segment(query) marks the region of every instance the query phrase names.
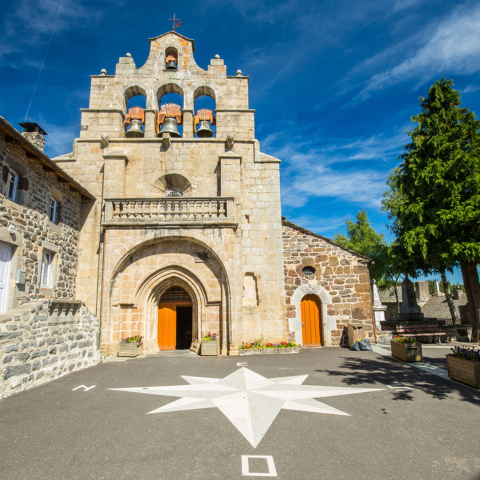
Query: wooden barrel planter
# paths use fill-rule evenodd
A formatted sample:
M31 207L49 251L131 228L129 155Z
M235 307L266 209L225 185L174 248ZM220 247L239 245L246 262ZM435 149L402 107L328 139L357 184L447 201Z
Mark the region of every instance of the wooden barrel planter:
M217 356L217 341L207 341L203 340L201 344L201 356Z
M448 374L451 379L470 386L477 389L480 389L480 361L477 361L464 358L460 358L450 354L446 356Z
M140 351L141 343L135 342L127 342L123 340L121 341L120 342L119 347L117 355L120 357L135 357L139 355Z
M392 357L396 358L405 362L419 362L423 360L422 351L422 345L418 342L414 343L410 343L396 342L392 340L391 343Z

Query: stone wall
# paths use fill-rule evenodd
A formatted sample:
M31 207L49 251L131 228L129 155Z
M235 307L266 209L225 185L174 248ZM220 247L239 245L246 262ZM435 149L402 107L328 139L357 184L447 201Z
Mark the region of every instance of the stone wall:
M300 305L301 299L307 294L316 294L321 301L323 326L322 344L327 345L339 345L347 342L347 324L364 324L365 336L371 336L373 332L372 321L373 317L368 260L364 257L343 248L327 239L295 225L287 221L283 221L283 233L287 319L289 328L289 338L300 344L302 335ZM313 276L306 276L302 271L305 267L311 267L315 270Z
M5 198L6 184L1 174L0 179L0 240L13 246L12 268L10 274L8 308L43 298L74 298L78 265L78 242L81 225L81 215L82 201L79 193L70 189L68 184L60 182L54 172L45 170L37 158L30 158L17 140L6 136L0 130L0 173L5 168L11 168L28 181L22 181L23 188L19 193L16 203ZM45 249L54 253L53 265L54 281L50 288L41 288L40 283L40 273L42 256ZM51 195L58 201L60 210L58 224L50 222L48 216ZM25 285L15 284L16 270L25 270ZM16 232L12 236L7 229L10 225L14 225Z
M0 397L7 396L13 393L37 386L74 371L98 364L102 358L99 349L99 321L82 302L49 302L45 300L26 304L11 310L0 316Z

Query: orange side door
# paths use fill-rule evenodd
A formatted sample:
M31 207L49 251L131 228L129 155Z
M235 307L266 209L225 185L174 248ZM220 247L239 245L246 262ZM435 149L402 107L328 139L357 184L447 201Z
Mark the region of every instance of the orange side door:
M160 350L174 350L176 347L176 305L159 305L158 326L158 343Z
M321 327L320 302L315 295L306 295L303 299L301 303L302 334L303 338L303 346L321 346Z

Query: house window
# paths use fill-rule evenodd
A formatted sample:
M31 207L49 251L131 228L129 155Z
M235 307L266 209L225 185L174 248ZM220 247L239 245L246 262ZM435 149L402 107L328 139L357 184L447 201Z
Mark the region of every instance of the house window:
M50 221L56 224L57 222L57 207L58 205L56 200L52 197L50 197L50 201L49 218Z
M41 284L42 287L51 288L51 277L52 277L51 273L52 267L51 268L53 257L53 253L49 252L44 252L43 255L42 261Z
M14 171L9 169L8 173L7 182L7 198L15 202L16 200L18 185L18 179L19 179L18 175Z

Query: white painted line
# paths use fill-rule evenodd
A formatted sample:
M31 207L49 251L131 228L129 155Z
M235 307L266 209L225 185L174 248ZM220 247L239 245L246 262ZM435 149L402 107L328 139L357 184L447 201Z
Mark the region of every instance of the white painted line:
M388 388L393 389L404 387L404 384L394 384L390 385L386 385Z
M71 390L74 391L80 388L84 388L84 391L87 391L91 389L95 388L95 385L94 385L90 387L86 387L85 385L82 385L77 387Z
M242 455L242 476L254 476L273 477L277 477L277 474L274 462L272 456L251 455L245 456ZM268 468L268 473L260 473L250 472L249 467L249 458L261 458L266 460Z
M238 361L237 366L239 366L243 367L248 365L247 362L239 362Z

